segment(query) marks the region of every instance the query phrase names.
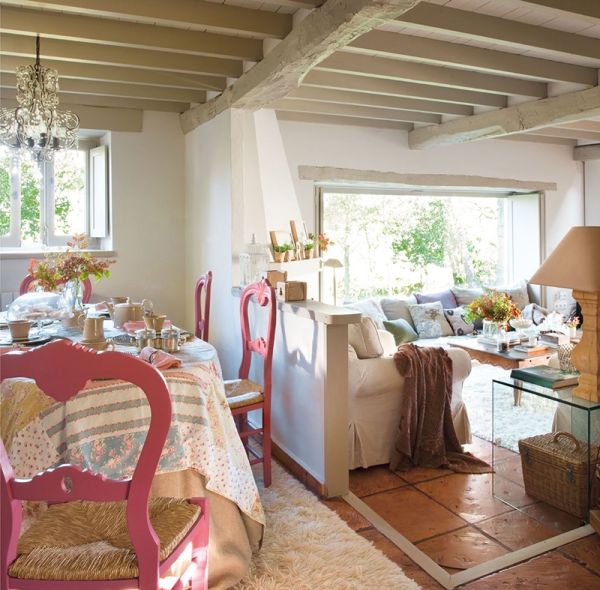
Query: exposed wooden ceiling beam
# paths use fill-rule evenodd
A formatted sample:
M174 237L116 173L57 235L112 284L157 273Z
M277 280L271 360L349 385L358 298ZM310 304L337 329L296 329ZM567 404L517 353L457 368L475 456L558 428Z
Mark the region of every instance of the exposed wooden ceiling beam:
M441 117L438 115L413 111L407 111L392 109L376 108L343 104L338 104L297 99L287 98L271 103L270 107L277 110L324 114L361 118L385 120L406 122L411 123L415 122L432 123L436 124L441 122Z
M536 130L534 134L541 136L564 138L579 140L589 140L599 142L600 140L600 132L577 130L570 129L559 127L547 127L545 128Z
M190 103L202 102L206 100L206 92L199 90L194 90L131 84L116 82L106 82L83 80L64 79L60 81L60 91L64 93L74 93L135 98ZM16 87L16 75L3 73L0 76L0 86L14 88Z
M347 91L343 90L325 89L302 86L288 96L295 98L342 104L346 104L417 111L429 113L464 116L469 116L473 114L473 107L469 106L433 101L414 99Z
M130 108L119 108L99 107L76 104L61 104L61 108L67 109L77 113L80 119L80 128L85 129L130 132L141 132L143 128L143 110ZM1 106L8 108L16 108L17 104L15 100L2 97L0 101Z
M541 98L547 96L547 87L545 83L517 79L451 68L428 65L370 56L352 54L343 52L337 52L317 65L315 69L319 70L346 73L433 85L471 90L483 91L503 95L523 96Z
M3 7L0 23L0 31L16 34L39 34L43 37L132 48L191 53L197 55L205 55L256 61L262 60L262 44L260 40L166 27L67 14ZM42 41L42 52L45 45Z
M593 145L578 146L574 148L574 160L580 161L593 160L600 160L600 143L592 144Z
M575 146L577 142L573 139L542 136L526 133L528 134L517 134L495 138L496 140L515 141L522 142L539 143L560 145Z
M409 146L414 149L418 149L436 145L454 144L536 130L557 125L571 121L584 119L600 115L600 86L594 88L512 106L504 109L482 113L432 126L416 129L409 134Z
M469 11L460 10L432 4L422 3L397 20L409 27L442 31L451 31L462 38L483 40L496 43L522 47L529 47L553 51L566 54L600 60L600 39L571 33Z
M370 78L346 74L340 74L318 71L311 71L302 81L302 86L307 86L364 92L384 95L432 100L467 105L474 105L501 108L507 106L507 97L488 93L467 91L421 84L408 83L375 78Z
M309 123L348 125L364 127L391 129L409 131L413 126L407 123L393 121L377 120L330 115L326 115L311 113L290 112L286 111L277 111L276 115L279 120Z
M124 20L189 29L209 30L213 32L232 33L258 38L284 38L292 28L292 15L196 0L178 0L174 3L160 0L3 0L2 4L57 11L75 14Z
M577 130L587 131L591 131L600 133L600 121L592 121L583 119L585 120L575 121L569 122L561 125L562 128Z
M301 80L312 67L341 47L346 45L360 35L400 15L417 4L420 0L327 0L323 5L309 14L292 30L290 34L259 62L219 96L203 105L193 107L182 116L181 120L183 132L188 132L228 108L233 107L256 109L286 95L292 90L299 86Z
M449 65L471 71L476 70L480 71L541 80L577 83L593 86L599 82L597 69L588 67L531 57L461 44L421 37L417 38L406 34L376 30L365 34L346 46L343 51L388 57L404 60L422 60L435 65Z
M523 3L555 9L564 12L592 18L595 19L600 19L600 4L595 0L522 0Z
M43 59L44 66L58 70L59 74L59 85L65 79L91 80L109 82L124 82L133 84L202 90L222 91L226 86L226 79L222 77L185 74L124 67L116 67L85 63L81 63ZM0 59L0 72L14 73L17 67L33 64L31 58L2 55Z
M242 62L226 59L131 48L49 39L43 39L41 46L41 61L44 62L44 58L59 60L106 65L124 66L174 72L213 75L225 77L239 77L242 73ZM35 59L35 38L3 33L0 46L0 54L23 56Z
M184 103L168 101L161 101L131 98L126 98L110 96L100 96L96 95L59 92L60 108L65 109L69 108L78 114L76 105L80 105L113 108L119 108L139 110L148 110L180 113L184 111L189 107L189 103ZM15 92L13 88L0 88L2 99L15 99Z

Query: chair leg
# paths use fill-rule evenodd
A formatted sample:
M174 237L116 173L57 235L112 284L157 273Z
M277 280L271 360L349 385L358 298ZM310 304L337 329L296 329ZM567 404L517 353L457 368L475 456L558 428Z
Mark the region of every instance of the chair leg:
M263 412L263 473L264 485L267 489L271 484L271 435L270 412Z

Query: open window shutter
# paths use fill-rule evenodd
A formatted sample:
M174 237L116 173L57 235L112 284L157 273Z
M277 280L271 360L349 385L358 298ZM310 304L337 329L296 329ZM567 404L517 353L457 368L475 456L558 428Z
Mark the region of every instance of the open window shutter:
M100 146L90 151L90 236L98 238L108 237L108 167L107 146Z

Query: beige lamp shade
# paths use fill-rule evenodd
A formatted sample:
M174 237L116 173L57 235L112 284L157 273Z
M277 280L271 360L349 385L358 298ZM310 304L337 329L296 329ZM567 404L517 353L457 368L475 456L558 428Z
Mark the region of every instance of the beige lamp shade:
M334 268L343 268L343 264L340 260L333 258L329 258L323 262L323 266L325 267Z
M587 292L600 292L600 226L578 226L571 228L566 235L531 278L530 282L534 284L572 289Z

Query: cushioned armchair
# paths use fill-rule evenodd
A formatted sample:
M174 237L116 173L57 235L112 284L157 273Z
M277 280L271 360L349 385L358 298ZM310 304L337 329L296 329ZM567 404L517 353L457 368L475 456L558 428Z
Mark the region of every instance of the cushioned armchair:
M349 434L350 469L388 463L398 427L400 399L403 391L404 379L396 369L393 357L396 347L393 336L388 332L377 329L370 318L363 317L361 324L353 324L349 330ZM451 404L454 424L460 442L464 444L471 442L470 426L465 406L462 400L462 386L471 371L471 362L468 354L459 348L448 348L447 352L452 360L453 370L453 396ZM415 344L436 345L435 340L420 341Z

